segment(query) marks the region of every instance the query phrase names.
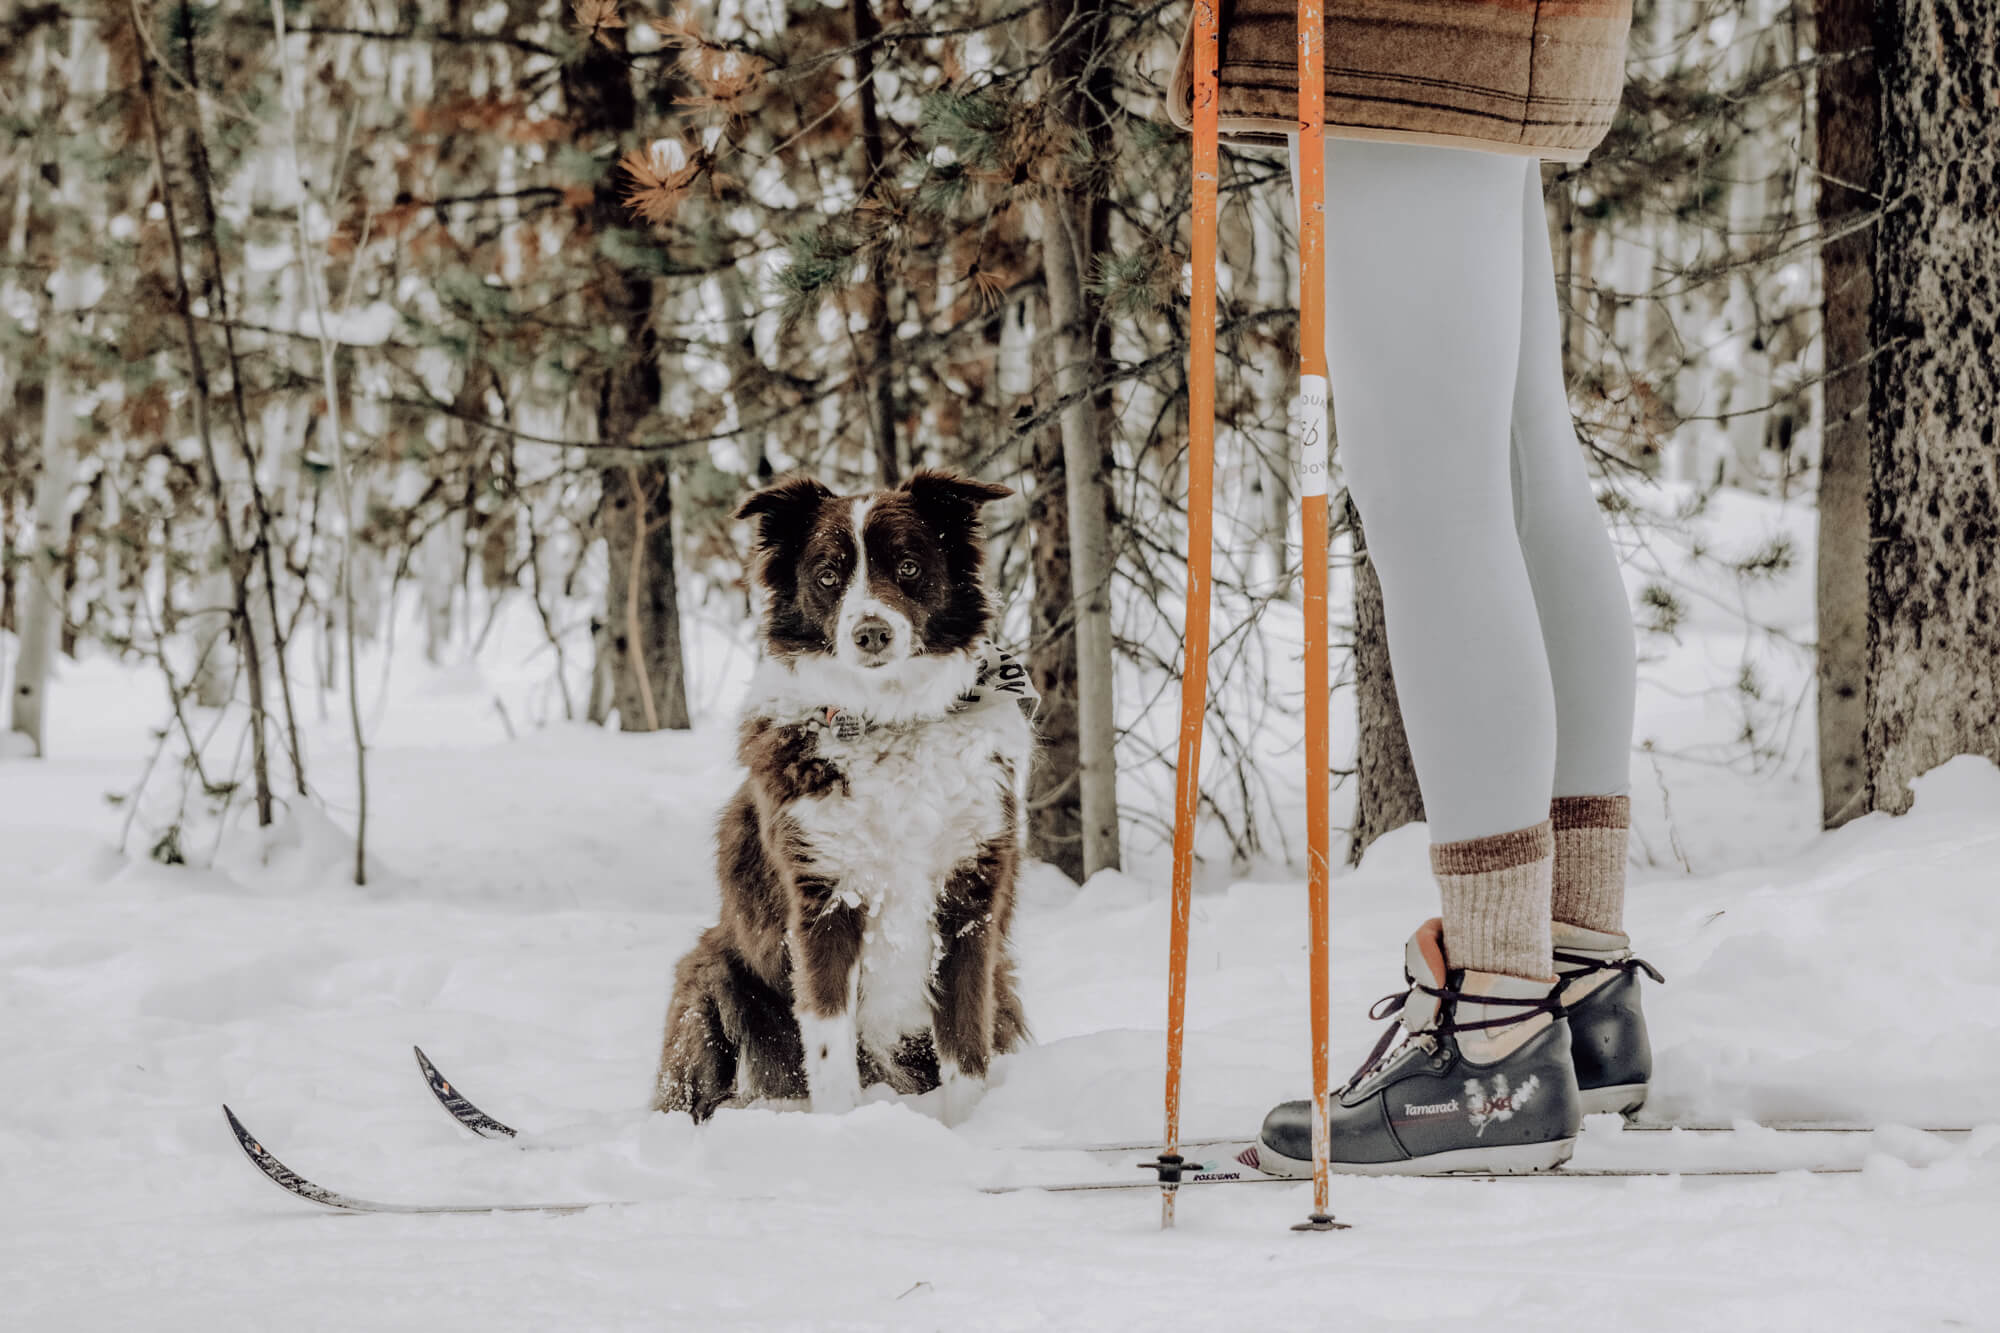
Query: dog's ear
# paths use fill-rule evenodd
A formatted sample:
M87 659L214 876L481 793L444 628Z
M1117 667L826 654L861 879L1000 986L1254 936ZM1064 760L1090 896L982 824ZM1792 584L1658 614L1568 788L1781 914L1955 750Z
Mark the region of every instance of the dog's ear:
M755 525L755 549L769 551L780 547L789 535L802 534L809 528L813 515L825 501L834 498L834 492L816 480L806 477L785 478L747 497L736 509L734 517L740 520L753 520Z
M1015 491L1003 485L981 481L948 471L926 468L913 473L901 486L920 510L941 514L948 513L968 518L975 517L985 504L1013 495Z

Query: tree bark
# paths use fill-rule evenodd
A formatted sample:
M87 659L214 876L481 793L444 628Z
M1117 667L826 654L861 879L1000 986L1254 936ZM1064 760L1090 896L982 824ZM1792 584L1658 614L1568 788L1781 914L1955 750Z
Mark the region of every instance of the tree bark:
M29 418L31 394L22 382L21 367L0 355L0 413L6 416L0 427L0 474L13 483L25 477L28 446L23 422ZM26 168L38 146L31 141L22 145L23 166L16 170L7 234L7 271L0 279L0 304L13 309L25 295L20 276L24 274L33 184L39 173ZM0 487L0 630L18 631L21 612L17 592L17 562L27 558L25 546L16 546L25 528L18 506L22 497L13 486ZM41 117L43 69L46 58L46 34L37 30L28 54L22 101L25 114L31 121ZM4 666L0 666L0 681L6 681Z
M10 713L10 730L26 737L36 757L46 755L46 691L65 623L66 559L70 528L69 494L76 467L76 425L67 369L62 362L68 335L83 313L78 303L84 285L76 255L65 255L54 283L54 298L43 310L43 341L50 352L43 390L43 419L40 460L35 491L33 554L22 599L21 628ZM65 134L78 132L82 119L76 109L103 93L105 84L94 22L79 18L71 23L69 58L70 93L58 119ZM60 174L59 207L72 214L82 207L80 173L67 169ZM92 200L94 232L103 230L105 203L101 194ZM45 37L38 36L35 67L48 57Z
M1872 32L1873 0L1820 0L1816 45L1822 54L1816 78L1818 195L1817 210L1822 243L1823 421L1818 499L1817 596L1817 729L1823 824L1830 829L1865 811L1868 642L1869 370L1875 227L1858 225L1880 206L1876 192L1880 88L1876 77Z
M195 663L191 684L196 703L205 708L219 709L227 706L233 694L237 665L232 635L232 621L223 609L231 605L232 581L226 564L217 563L195 583L195 595L199 613L195 622ZM219 527L209 524L217 532L211 539L218 550L222 543Z
M869 415L881 484L884 489L898 485L904 472L895 425L895 398L892 374L894 353L892 295L879 262L870 261L867 286L870 369ZM871 43L881 30L868 0L849 0L855 55L855 75L865 173L860 192L864 199L871 194L885 167L886 149L874 83L874 49Z
M1067 489L1061 429L1054 422L1038 432L1033 442L1033 488L1029 498L1028 521L1032 536L1033 597L1030 609L1031 626L1029 671L1041 700L1037 716L1038 745L1029 784L1029 851L1079 881L1084 878L1083 819L1079 779L1081 763L1077 705L1077 650L1071 611L1074 604L1068 530ZM1037 380L1045 383L1050 359L1046 342L1036 343Z
M635 731L689 727L677 607L670 464L656 458L613 462L600 471L601 497L598 528L606 539L610 571L604 617L621 729ZM599 444L609 447L630 446L640 424L659 404L661 387L651 277L619 265L600 249L586 299L625 337L616 359L597 373L595 414ZM636 127L636 106L625 54L592 43L584 57L564 67L563 87L580 140L601 139L617 145ZM618 170L611 168L599 179L584 213L589 231L598 238L627 228Z
M23 591L19 651L14 675L10 730L27 738L35 756L45 756L46 692L64 620L64 553L69 525L69 494L75 461L74 418L63 366L52 356L44 385L44 416L41 461L36 484L33 556ZM52 312L50 318L67 323L68 315Z
M770 381L756 344L753 299L741 270L732 264L717 275L717 290L724 309L730 350L729 388L739 428L761 410L756 396ZM775 433L768 428L743 430L739 440L744 453L746 477L751 487L761 487L774 476L770 456Z
M1577 307L1580 298L1575 281L1576 228L1575 223L1575 183L1564 179L1553 192L1555 225L1553 229L1553 245L1560 302L1559 310L1565 382L1574 383L1580 378L1579 371L1585 360L1584 338L1587 328Z
M1057 395L1070 400L1060 414L1077 663L1078 779L1084 875L1120 865L1115 752L1114 645L1110 614L1112 560L1110 475L1098 395L1086 391L1099 368L1098 311L1088 288L1097 183L1065 171L1049 181L1041 208L1043 261L1049 297ZM1104 0L1047 0L1036 13L1043 44L1051 49L1049 95L1051 121L1099 141L1107 104L1085 95L1088 60L1100 44L1093 39L1104 20Z
M13 632L16 628L15 599L15 566L21 557L15 542L21 528L17 512L17 497L12 487L0 486L0 632ZM0 433L0 467L10 472L15 468L13 452L6 436ZM0 386L0 410L5 410L9 401L5 393L6 386ZM5 679L5 668L0 666L0 681Z
M611 468L603 470L600 523L606 537L609 570L607 635L611 648L614 696L622 731L685 730L690 726L679 641L670 473L664 464L650 467Z
M1289 594L1298 582L1290 573L1288 537L1294 505L1291 490L1291 456L1289 447L1280 447L1255 459L1251 486L1261 511L1250 515L1270 568L1258 571L1259 581ZM1258 310L1278 310L1290 305L1293 282L1291 256L1296 252L1279 224L1280 208L1261 203L1251 208L1254 290ZM1262 364L1253 381L1261 420L1285 420L1285 399L1294 382L1293 372L1299 358L1296 342L1289 328L1256 343L1262 349ZM1280 444L1289 446L1289 435Z
M1425 819L1425 811L1406 736L1389 657L1380 584L1368 556L1360 517L1350 498L1345 503L1345 522L1353 531L1354 567L1354 654L1358 718L1356 815L1349 851L1349 863L1358 864L1368 847L1378 838L1400 826Z
M1872 446L1869 577L1868 781L1871 807L1900 813L1913 801L1907 782L1955 755L1971 752L2000 762L2000 476L1996 476L1996 421L2000 421L2000 367L1992 357L2000 332L1992 295L2000 286L2000 182L1993 169L1993 145L2000 137L1994 70L2000 63L2000 17L1986 0L1937 0L1877 8L1876 54L1881 86L1880 192L1886 203L1875 248L1869 417Z
M1730 414L1722 427L1729 444L1729 467L1735 485L1753 493L1765 491L1765 452L1774 419L1772 359L1758 304L1754 273L1747 263L1734 264L1722 310L1728 345L1734 349L1722 410ZM1733 157L1727 207L1732 251L1749 238L1752 245L1773 214L1770 197L1771 149L1763 136L1748 136Z

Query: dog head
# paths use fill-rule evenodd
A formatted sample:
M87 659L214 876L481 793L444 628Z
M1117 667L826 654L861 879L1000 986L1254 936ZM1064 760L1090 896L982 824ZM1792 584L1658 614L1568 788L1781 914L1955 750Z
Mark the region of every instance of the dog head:
M787 479L751 496L737 509L737 517L753 521L756 574L766 593L765 632L769 655L791 661L817 657L866 676L896 676L904 665L919 659L964 652L987 633L992 612L981 576L985 542L979 514L985 504L1013 493L1008 488L928 468L913 475L900 488L859 496L841 496L808 478Z

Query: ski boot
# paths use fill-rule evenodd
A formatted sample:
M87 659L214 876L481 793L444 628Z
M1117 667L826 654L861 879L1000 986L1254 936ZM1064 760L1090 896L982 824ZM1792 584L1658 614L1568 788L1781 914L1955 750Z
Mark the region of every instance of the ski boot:
M1419 929L1406 946L1407 992L1380 1001L1370 1015L1379 1019L1401 1012L1362 1068L1329 1098L1330 1159L1333 1171L1354 1174L1523 1173L1551 1169L1570 1159L1582 1120L1569 1031L1553 983L1446 967L1439 922L1435 918ZM1264 1121L1257 1144L1241 1153L1240 1162L1271 1175L1298 1177L1312 1174L1311 1103L1303 1100L1281 1104Z
M1659 982L1665 980L1652 965L1633 956L1628 937L1557 922L1553 924L1554 961L1560 981L1556 995L1568 1017L1572 1054L1584 1115L1607 1113L1632 1114L1641 1108L1646 1100L1653 1062L1641 1003L1639 971Z

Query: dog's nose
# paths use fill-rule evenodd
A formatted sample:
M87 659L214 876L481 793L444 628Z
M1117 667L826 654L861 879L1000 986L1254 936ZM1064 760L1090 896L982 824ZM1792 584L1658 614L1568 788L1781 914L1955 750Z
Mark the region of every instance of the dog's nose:
M869 617L861 620L856 626L852 635L854 643L865 655L879 655L888 649L892 640L892 632L889 626L883 619Z

